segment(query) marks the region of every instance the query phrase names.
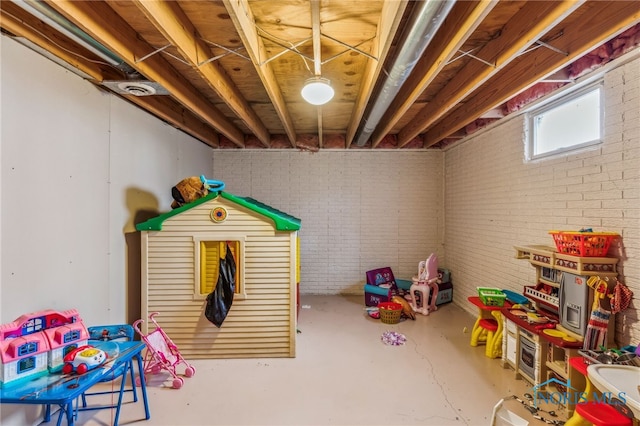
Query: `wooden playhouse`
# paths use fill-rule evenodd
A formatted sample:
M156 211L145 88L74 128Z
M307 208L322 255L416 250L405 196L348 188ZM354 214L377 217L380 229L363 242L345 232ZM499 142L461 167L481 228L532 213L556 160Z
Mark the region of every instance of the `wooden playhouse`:
M137 230L141 232L141 315L145 320L151 312L160 312L156 319L184 357L192 359L229 358L295 357L298 269L298 234L301 220L247 197L240 197L221 191L211 193L205 197L137 225ZM207 295L215 288L218 277L219 260L227 247L231 249L236 265L236 284L232 307L219 329L204 316ZM148 322L144 321L142 329L145 334L154 330L147 330Z

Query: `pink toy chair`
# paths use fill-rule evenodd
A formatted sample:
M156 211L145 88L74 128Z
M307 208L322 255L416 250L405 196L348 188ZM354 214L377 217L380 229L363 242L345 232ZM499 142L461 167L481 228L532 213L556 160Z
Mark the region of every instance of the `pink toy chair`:
M437 311L436 301L438 293L438 262L436 254L432 253L427 260L419 262L418 275L412 278L413 283L410 288L411 301L410 303L413 310L424 315L428 315L430 311ZM429 293L431 293L431 302L429 305ZM417 302L419 297L420 303ZM418 297L418 292L421 295Z

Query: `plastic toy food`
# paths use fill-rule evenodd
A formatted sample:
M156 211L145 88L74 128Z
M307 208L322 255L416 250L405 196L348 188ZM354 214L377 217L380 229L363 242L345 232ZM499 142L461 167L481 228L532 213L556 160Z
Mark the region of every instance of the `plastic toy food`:
M102 350L90 345L85 345L77 348L65 355L64 360L63 373L68 374L75 371L79 374L83 374L92 369L101 365L107 361L107 354Z

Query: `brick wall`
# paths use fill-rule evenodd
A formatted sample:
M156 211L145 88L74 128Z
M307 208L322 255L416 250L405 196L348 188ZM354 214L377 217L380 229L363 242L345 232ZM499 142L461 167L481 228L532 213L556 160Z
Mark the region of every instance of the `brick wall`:
M622 246L613 252L620 258L621 279L636 293L633 306L617 316L616 341L622 344L638 344L640 340L640 325L637 320L640 313L640 181L640 58L607 73L604 78L605 104L605 141L596 149L536 162L524 163L524 117L520 116L502 123L446 151L445 158L445 264L451 269L455 288L455 302L471 312L476 313L465 299L481 285L522 291L522 286L535 284L535 272L528 262L514 259L514 245L544 244L553 246L552 238L547 232L552 229L569 230L591 227L595 230L617 232L622 235Z
M301 294L362 294L365 271L389 265L398 278L408 279L417 273L418 262L427 258L434 251L443 260L443 182L442 169L444 153L440 151L324 151L317 153L294 151L253 152L249 150L237 151L214 151L214 178L226 182L226 190L236 195L249 196L301 219Z
M515 259L514 245L554 244L548 231L552 229L572 230L586 227L617 232L623 236L623 247L619 250L622 279L640 299L640 113L639 76L640 60L636 60L608 73L605 78L606 118L604 144L596 149L577 154L530 163L524 163L524 122L522 116L507 120L443 152L401 151L324 151L319 153L279 151L214 151L214 178L226 181L228 192L250 196L302 219L301 242L301 293L306 294L360 293L365 270L389 265L399 277L408 278L415 273L418 261L435 251L442 265L451 270L456 303L475 314L465 299L481 285L522 291L523 285L531 285L536 273L528 262ZM640 342L639 302L635 301L632 307L617 317L617 341L623 344Z

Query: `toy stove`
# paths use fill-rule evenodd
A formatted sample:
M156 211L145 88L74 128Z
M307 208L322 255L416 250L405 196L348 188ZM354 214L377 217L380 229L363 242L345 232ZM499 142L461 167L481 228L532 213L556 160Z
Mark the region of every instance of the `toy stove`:
M541 371L540 371L542 352L542 348L538 337L527 330L521 329L520 332L518 350L517 354L518 358L518 371L526 380L535 385L539 383Z

